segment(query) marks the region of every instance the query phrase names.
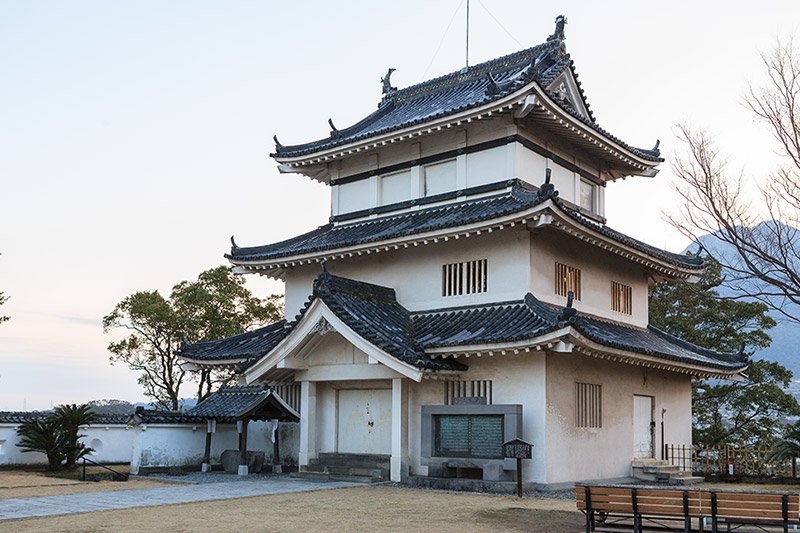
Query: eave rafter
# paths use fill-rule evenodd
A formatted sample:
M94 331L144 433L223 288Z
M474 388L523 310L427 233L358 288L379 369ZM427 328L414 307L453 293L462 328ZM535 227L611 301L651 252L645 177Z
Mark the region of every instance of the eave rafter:
M297 267L329 261L381 253L463 239L522 226L534 229L550 226L589 243L642 265L658 274L669 278L691 280L702 272L702 268L693 269L676 266L624 245L580 225L564 214L550 200L529 210L488 222L397 238L390 240L351 246L327 251L315 252L273 260L256 260L250 261L231 259L236 274L255 273L282 280L287 270Z
M474 121L480 121L504 113L511 113L521 117L536 115L546 116L555 124L563 128L564 133L618 161L638 174L647 175L656 173L654 168L659 162L644 159L612 139L595 130L569 114L556 104L537 82L533 81L504 98L476 108L414 126L303 156L287 157L274 156L282 173L303 173L314 179L324 182L328 181L326 165L330 162L364 152L378 149L390 144L415 139L448 129L462 127Z
M574 328L569 326L539 337L516 342L491 345L459 346L425 350L428 354L434 357L468 358L473 357L516 356L545 351L557 353L577 353L598 359L690 375L695 379L718 378L732 379L741 374L746 369L725 370L676 361L672 362L659 357L608 347L597 343L587 338Z

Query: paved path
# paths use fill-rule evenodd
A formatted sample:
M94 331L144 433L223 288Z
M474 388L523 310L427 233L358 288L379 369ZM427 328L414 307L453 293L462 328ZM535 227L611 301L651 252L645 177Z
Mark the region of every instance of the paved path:
M5 520L141 507L225 499L272 494L299 492L357 486L357 484L344 482L316 482L300 480L274 478L269 480L235 481L179 485L145 489L139 489L38 497L0 500L0 521Z

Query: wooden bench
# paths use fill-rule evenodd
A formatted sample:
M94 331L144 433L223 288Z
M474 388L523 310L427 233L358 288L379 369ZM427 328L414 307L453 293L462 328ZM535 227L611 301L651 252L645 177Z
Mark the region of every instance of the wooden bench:
M687 533L695 531L703 532L708 525L712 533L731 530L729 526L753 525L759 527L771 526L781 528L784 532L795 531L800 523L800 494L768 491L749 491L730 489L677 488L624 485L602 485L582 484L576 486L577 508L586 514L586 532L601 531L630 531L642 533L644 521L648 522L647 530L658 529L683 531Z

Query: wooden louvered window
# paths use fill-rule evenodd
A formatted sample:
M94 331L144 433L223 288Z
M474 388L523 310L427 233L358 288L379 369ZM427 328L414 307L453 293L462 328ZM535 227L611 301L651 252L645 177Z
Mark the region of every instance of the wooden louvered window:
M612 280L611 285L612 309L613 311L629 315L632 314L632 287Z
M601 385L582 383L575 383L575 407L576 427L583 428L602 428L602 390Z
M454 296L468 294L482 293L487 291L487 260L484 259L470 261L443 265L442 270L442 296Z
M275 393L281 397L290 407L299 413L300 412L301 394L301 382L292 382L281 384L271 385Z
M445 396L444 401L445 405L454 405L456 398L468 398L483 399L485 405L490 405L493 403L492 398L492 380L470 380L466 381L448 381L444 383L445 389Z
M580 269L557 262L555 264L555 294L566 297L571 290L573 292L575 300L581 300L581 273Z

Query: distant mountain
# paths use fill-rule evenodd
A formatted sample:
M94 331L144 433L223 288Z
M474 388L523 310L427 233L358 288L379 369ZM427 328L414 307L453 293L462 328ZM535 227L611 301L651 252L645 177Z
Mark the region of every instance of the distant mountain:
M754 357L778 362L793 372L796 381L800 383L800 326L775 312L771 312L770 316L776 320L777 325L766 332L772 337L772 343L770 347L756 352ZM711 235L705 235L698 240L706 250L716 257L724 257L735 253L733 247L722 242ZM800 316L800 306L789 304L786 308L789 313ZM723 296L729 296L734 293L725 287L719 287L718 292ZM695 244L687 248L683 253L690 252L695 253L699 247ZM800 242L797 247L800 249Z

